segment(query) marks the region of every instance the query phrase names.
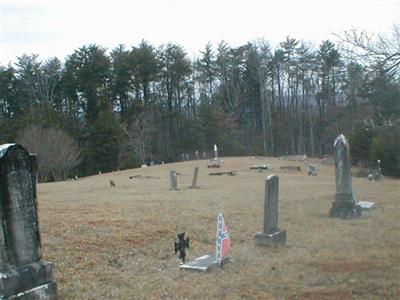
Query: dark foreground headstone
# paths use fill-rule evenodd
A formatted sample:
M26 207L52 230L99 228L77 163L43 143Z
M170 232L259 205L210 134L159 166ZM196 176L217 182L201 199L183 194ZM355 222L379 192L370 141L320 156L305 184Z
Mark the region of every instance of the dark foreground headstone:
M36 177L37 165L35 156L28 153L22 146L14 144L0 145L0 221L0 299L57 299L57 285L53 278L53 263L42 260L41 245L37 212Z
M255 234L255 241L256 245L269 246L273 246L284 245L286 241L286 230L280 230L278 227L278 194L279 178L275 175L269 175L265 182L265 196L264 219L264 225L263 232Z

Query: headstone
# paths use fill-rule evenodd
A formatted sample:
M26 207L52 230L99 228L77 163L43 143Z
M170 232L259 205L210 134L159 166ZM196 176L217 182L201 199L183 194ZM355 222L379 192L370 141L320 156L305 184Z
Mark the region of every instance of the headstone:
M203 271L205 272L210 270L216 266L222 266L230 260L228 254L231 247L231 238L222 213L218 213L217 228L215 251L215 255L209 255L211 254L204 255L186 263L182 264L179 268L182 270Z
M218 149L216 144L214 144L214 159L217 160L218 160Z
M218 153L218 149L216 144L214 144L214 158L209 160L210 162L207 167L210 168L220 168L221 166L219 162Z
M255 241L256 245L267 246L274 246L281 245L285 244L286 240L286 230L280 230L278 227L278 194L279 178L275 175L269 175L265 182L265 196L264 219L264 223L263 232L255 234Z
M335 168L336 189L335 200L332 204L332 207L329 213L330 217L340 217L344 218L351 217L356 217L361 215L361 207L358 205L353 193L352 184L350 154L349 142L344 135L340 135L334 142Z
M192 184L189 188L193 189L198 188L200 187L198 186L197 185L197 181L199 168L197 167L194 168L194 173L193 177Z
M178 187L177 176L177 172L175 170L171 170L170 173L171 189L173 191L175 191L179 190Z
M318 174L317 175L317 171L315 167L316 166L314 166L310 164L309 167L308 172L308 176L317 176Z
M199 160L200 159L199 154L199 153L196 149L195 154L196 160Z
M203 159L206 159L207 158L206 151L203 151Z
M376 169L372 170L372 171L368 176L368 180L380 181L381 180L383 176L382 174L381 161L379 160L377 160L377 165Z
M297 171L301 171L301 166L281 166L280 169L282 170Z
M210 270L218 265L217 260L215 255L206 254L182 265L181 264L180 269L187 270L201 271L205 272Z
M187 161L191 160L189 158L189 154L187 152L185 155L186 161Z
M185 161L186 158L185 153L182 153L182 161Z
M252 170L256 170L260 173L262 173L264 169L265 170L270 170L270 166L266 164L261 164L257 165L253 165L249 167L251 168L248 169Z
M57 285L53 278L53 263L42 260L40 235L39 231L37 210L36 179L37 165L36 156L29 154L22 146L15 144L6 144L0 146L0 240L0 299L57 299Z
M382 174L381 161L379 160L377 160L377 165L376 176L380 178L377 180L380 180L382 176Z

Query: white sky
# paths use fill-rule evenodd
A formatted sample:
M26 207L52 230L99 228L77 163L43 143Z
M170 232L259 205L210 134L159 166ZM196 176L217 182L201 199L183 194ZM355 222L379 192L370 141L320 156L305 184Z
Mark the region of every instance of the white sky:
M36 53L43 59L56 56L62 60L83 45L95 43L111 49L121 43L130 46L136 46L143 38L155 46L171 42L178 43L184 47L190 56L197 55L199 50L203 50L206 43L210 41L215 47L222 39L234 46L238 46L262 37L276 46L288 36L312 42L317 45L324 39L336 40L332 33L339 33L352 28L362 29L372 33L389 33L394 23L400 23L400 0L241 0L98 0L94 1L80 0L0 0L0 64L5 65L25 53L29 54Z

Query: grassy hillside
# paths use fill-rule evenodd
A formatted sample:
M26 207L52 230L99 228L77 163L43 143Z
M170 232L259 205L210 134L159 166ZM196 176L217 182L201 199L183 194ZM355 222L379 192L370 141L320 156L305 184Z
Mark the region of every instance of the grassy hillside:
M308 177L303 164L301 172L280 170L280 165L302 165L298 163L268 158L248 158L224 158L221 170L237 170L237 176L208 176L214 169L207 169L207 161L192 161L104 174L73 181L38 185L39 216L44 258L53 262L61 299L291 299L400 299L400 181L386 178L381 182L371 182L363 178L353 178L353 186L360 200L375 202L376 208L366 213L358 220L329 219L328 214L335 191L334 167L313 162L319 171L318 177ZM216 218L219 207L223 212L232 238L231 263L205 274L178 270L179 260L173 252L173 243L177 233L185 231L191 239L190 259L214 251ZM264 198L264 180L271 173L280 177L278 227L287 230L287 245L277 248L255 247L253 235L262 230ZM182 174L177 177L180 191L170 191L169 172L173 168ZM263 173L249 170L249 165L269 163L274 169ZM201 189L190 189L194 166L200 166L198 184ZM117 187L111 187L108 180L114 180ZM133 175L142 175L143 178L128 179Z

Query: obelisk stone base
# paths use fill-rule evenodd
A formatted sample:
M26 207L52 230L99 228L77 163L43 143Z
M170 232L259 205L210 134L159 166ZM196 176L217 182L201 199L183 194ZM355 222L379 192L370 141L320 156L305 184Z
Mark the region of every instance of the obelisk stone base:
M286 230L279 230L275 232L270 234L266 233L257 233L255 236L255 243L256 245L265 246L275 246L284 245L286 242Z
M57 299L57 286L53 279L53 263L46 261L39 261L17 268L11 268L7 271L0 272L0 299ZM49 297L43 297L40 295L49 295ZM28 297L29 293L33 296ZM54 293L50 292L54 291Z
M57 294L57 284L54 280L45 284L17 294L18 295L12 295L3 299L12 300L56 300L58 299Z
M361 215L361 206L357 204L357 202L354 198L352 194L353 193L336 193L335 196L335 200L336 201L332 202L332 206L329 213L329 216L335 218L351 218L360 217Z

